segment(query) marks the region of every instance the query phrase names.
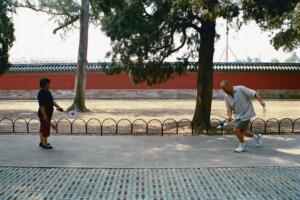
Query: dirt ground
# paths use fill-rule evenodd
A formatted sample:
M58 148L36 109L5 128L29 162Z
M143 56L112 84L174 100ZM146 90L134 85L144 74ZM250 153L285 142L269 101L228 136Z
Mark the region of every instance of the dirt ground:
M125 118L132 120L139 118L147 120L155 118L162 120L169 118L172 118L176 120L184 119L192 119L195 104L195 100L177 100L172 100L87 100L86 103L87 107L92 111L88 113L79 113L78 117L83 119L96 118L100 119L111 118L118 120L118 119ZM254 101L254 106L257 114L257 118L276 118L280 119L288 117L293 119L300 117L300 100L266 100L266 113L264 116L262 107L260 106L258 102ZM34 117L36 117L36 113L38 109L38 105L36 101L28 100L18 101L12 100L2 101L0 103L0 118L5 116L14 118L19 117L27 119ZM226 115L226 111L223 100L214 100L212 106L212 118L218 118ZM63 108L67 108L71 104L71 100L56 100ZM58 119L64 117L68 117L66 113L54 112L54 119Z
M166 100L87 100L86 103L87 107L92 111L88 113L79 113L78 117L87 121L93 117L102 121L107 118L111 118L117 121L124 118L128 119L132 122L137 119L143 119L147 122L152 119L158 119L161 121L171 118L177 121L184 119L192 120L195 104L195 100L185 100L170 99ZM254 101L254 106L257 114L257 118L261 118L265 119L274 118L280 119L287 118L295 119L300 118L300 100L266 100L266 113L264 114L262 108L257 101ZM38 105L36 101L28 100L21 101L11 100L0 101L0 118L7 117L14 119L21 118L28 120L37 116ZM226 114L225 106L223 100L214 100L212 106L212 119L216 118L219 119L225 118ZM71 100L56 100L64 109L71 105ZM55 112L53 118L55 120L68 117L67 113L63 113ZM59 130L68 133L70 130L68 124L65 122ZM20 132L25 132L24 125L21 121L15 127ZM109 132L113 132L115 127L111 120L107 125L107 127ZM0 121L0 127L4 127L9 131L9 122ZM97 132L98 124L96 120L90 123L96 133ZM38 121L32 121L34 130L38 131ZM141 129L141 133L145 128L143 123L139 124L137 122L137 129ZM122 123L124 123L124 132L128 132L128 124L125 119ZM83 125L78 122L78 129L82 129ZM0 130L0 132L4 132L7 130ZM79 132L84 132L84 130L79 130ZM157 124L152 127L158 127ZM8 127L2 126L6 124Z

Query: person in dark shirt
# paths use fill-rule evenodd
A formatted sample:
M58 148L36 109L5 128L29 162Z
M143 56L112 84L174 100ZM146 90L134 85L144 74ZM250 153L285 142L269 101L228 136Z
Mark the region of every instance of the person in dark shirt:
M40 120L40 142L39 146L45 149L53 149L53 148L50 144L49 145L47 140L50 134L51 122L52 114L53 116L54 107L56 107L58 111L63 112L64 110L55 102L51 93L49 89L50 89L50 80L47 78L45 78L40 80L40 90L37 97L39 105L38 114L38 116Z

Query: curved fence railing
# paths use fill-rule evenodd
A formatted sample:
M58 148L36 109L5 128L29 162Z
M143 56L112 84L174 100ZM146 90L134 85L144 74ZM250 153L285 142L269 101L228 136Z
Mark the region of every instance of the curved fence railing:
M79 119L70 120L66 118L62 118L56 121L52 121L57 130L52 132L62 134L93 134L102 135L109 134L107 135L132 134L144 134L148 135L153 134L161 135L178 134L197 134L197 132L193 126L191 120L187 119L176 120L171 118L165 120L153 119L147 121L143 119L136 119L132 121L130 119L124 118L117 120L112 118L108 118L101 120L93 118L87 120ZM274 118L266 119L257 118L252 120L249 127L251 131L267 134L278 134L291 133L300 134L300 118L294 119L289 118L277 119ZM0 133L38 133L40 124L39 119L35 118L28 119L20 118L9 118L5 117L0 120ZM225 127L217 129L221 122L221 119L214 118L216 119L211 119L211 126L203 129L202 133L209 134L231 134L234 123L232 122Z

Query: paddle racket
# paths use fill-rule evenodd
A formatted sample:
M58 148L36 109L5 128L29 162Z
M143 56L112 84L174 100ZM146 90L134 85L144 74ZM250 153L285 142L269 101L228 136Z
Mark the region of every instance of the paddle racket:
M220 129L226 127L228 125L229 121L230 120L226 119L222 121L221 121L220 125L216 128Z

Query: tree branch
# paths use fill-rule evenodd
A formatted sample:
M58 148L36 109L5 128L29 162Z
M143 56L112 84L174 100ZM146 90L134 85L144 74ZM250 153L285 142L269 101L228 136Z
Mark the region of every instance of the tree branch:
M60 16L63 15L68 15L67 13L53 12L49 10L38 8L33 5L27 0L26 3L27 4L23 4L15 2L7 1L7 3L11 6L18 8L25 8L33 10L39 12L47 13L48 14Z
M56 34L57 31L69 25L74 23L76 21L80 19L79 15L78 15L76 16L75 16L69 21L64 24L53 30L53 34Z
M169 54L171 54L179 50L185 45L187 37L186 32L184 29L183 34L183 40L181 44L182 45L180 45L176 48L172 50L169 51Z
M92 12L93 10L93 15L95 20L100 20L99 14L100 16L99 10L98 12L97 7L94 1L93 0L89 0L91 6Z
M166 58L172 54L173 53L179 50L184 47L185 43L186 45L187 36L185 28L183 31L183 40L179 46L177 48L170 50L163 55L162 56L161 61L165 60L165 58Z
M201 29L201 28L196 25L192 23L188 23L189 26L194 29L199 33L200 33Z
M190 20L183 19L185 18L179 18L178 16L178 23L177 23L179 27L181 27L185 29L189 27L190 27L197 31L198 32L202 31L201 30L201 28L192 22L194 20L188 19ZM201 22L202 24L203 20L201 18L197 17L198 18L194 18ZM195 15L194 17L196 17ZM181 19L181 23L180 21Z
M95 5L93 0L89 0L90 4L92 9L95 14L97 13L98 14L96 7L96 5Z
M152 15L147 12L144 6L142 1L141 0L139 1L141 6L143 10L146 15L147 16L151 18L154 17Z

